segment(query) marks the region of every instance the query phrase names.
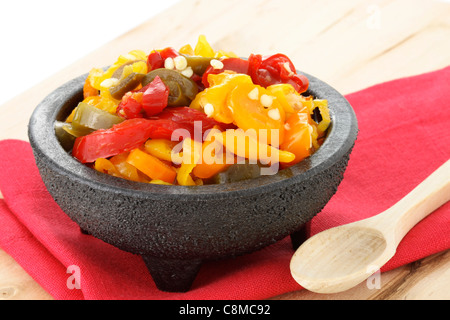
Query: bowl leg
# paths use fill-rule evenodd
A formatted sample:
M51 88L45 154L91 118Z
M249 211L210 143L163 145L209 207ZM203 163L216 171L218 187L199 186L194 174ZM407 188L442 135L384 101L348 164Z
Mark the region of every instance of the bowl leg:
M202 260L190 259L192 260L171 259L154 257L146 255L143 255L142 257L158 289L162 291L171 292L188 292L193 282L197 275L202 263Z
M310 234L310 229L311 223L309 222L305 222L299 229L294 232L290 234L291 243L294 250L298 249L301 244L309 238Z

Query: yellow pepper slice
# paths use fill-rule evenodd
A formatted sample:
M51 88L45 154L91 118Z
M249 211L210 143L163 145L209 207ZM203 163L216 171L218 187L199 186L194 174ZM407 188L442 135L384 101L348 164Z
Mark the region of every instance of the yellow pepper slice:
M96 89L101 90L101 85L105 80L110 79L116 70L124 64L133 61L141 60L146 62L147 57L144 51L138 50L132 50L128 54L120 55L115 63L109 67L106 71L98 68L95 68L91 70L88 76L90 79L90 85ZM143 68L143 64L139 64L136 68L141 70ZM146 73L145 71L141 73Z
M214 51L206 39L207 38L203 35L200 35L198 39L198 41L194 49L194 54L198 56L207 57L215 57L215 53Z
M188 186L192 186L197 184L192 177L191 172L200 161L201 159L202 146L201 142L196 141L186 137L183 141L183 159L180 167L177 173L177 181L179 185Z
M95 106L100 109L106 111L111 112L109 113L115 114L120 101L113 98L110 93L109 91L109 87L103 87L100 91L100 95L101 99L99 101Z
M195 54L194 50L190 44L187 44L185 45L179 49L179 53L192 56Z
M325 132L329 126L331 122L331 120L328 106L328 102L327 100L323 100L315 99L313 102L315 107L318 107L321 115L322 119L317 126L318 133L320 134Z
M297 92L292 85L288 84L277 84L269 86L266 89L270 94L275 96L287 114L288 113L294 113L295 111L293 107L292 102L288 101L287 96L291 94L298 94Z
M204 35L199 35L198 39L194 49L192 47L189 43L181 47L178 51L179 53L191 56L199 56L212 58L216 58L218 59L222 57L239 57L235 53L221 50L215 51L211 46Z
M190 174L195 166L195 164L187 164L183 163L179 169L177 173L177 181L179 185L186 186L191 186L196 185L195 181L193 179Z
M148 180L143 177L136 168L127 162L127 157L128 159L129 152L125 152L118 155L114 156L110 159L110 162L115 166L122 176L124 178L128 180L140 182L147 182Z
M217 121L224 123L229 124L234 122L232 111L229 107L227 99L229 93L237 86L243 84L253 84L250 76L243 74L239 74L232 72L224 72L219 74L211 74L208 76L208 80L211 86L199 93L191 103L190 107L195 109L204 111L208 116L213 118Z
M221 133L215 134L215 139L219 142L229 151L235 154L239 157L245 158L254 161L259 161L264 164L274 163L276 162L287 163L291 162L295 159L295 155L293 153L276 148L270 145L259 142L255 134L248 131L245 132L241 129L230 129Z
M148 69L147 64L145 61L138 61L132 64L128 65L127 65L123 67L122 74L119 80L122 79L124 79L133 73L142 74L146 74Z
M149 139L144 145L145 151L150 154L162 160L168 161L172 162L172 151L175 146L178 142L168 140L166 139Z
M215 55L216 58L226 57L229 58L227 57L232 57L236 58L239 56L237 55L233 52L228 51L218 50Z
M152 184L165 185L172 185L172 183L170 183L160 180L152 180L148 183Z
M123 178L119 171L110 160L103 158L99 158L95 161L94 165L94 169L100 172L108 174L117 177Z
M66 122L69 123L71 123L72 122L77 109L77 107L75 107L72 111L70 115L66 118Z

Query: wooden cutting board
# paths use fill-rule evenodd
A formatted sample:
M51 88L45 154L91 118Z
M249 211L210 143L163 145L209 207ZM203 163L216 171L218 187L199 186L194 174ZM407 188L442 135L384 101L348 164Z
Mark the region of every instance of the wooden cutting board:
M88 71L93 67L105 66L114 62L119 55L135 49L149 50L169 46L178 48L188 43L194 45L199 34L205 34L214 48L233 51L241 56L248 56L251 52L270 53L275 51L285 53L293 60L296 67L323 80L344 94L360 90L374 84L398 78L435 70L450 65L450 3L436 0L342 0L338 1L326 0L311 1L301 0L248 0L244 1L232 0L184 0L176 5L98 49L39 84L0 106L0 139L14 138L27 140L27 122L34 108L47 94L65 82ZM446 251L391 271L381 274L381 289L370 289L364 284L342 293L329 295L314 294L304 290L285 294L275 299L450 299L450 252ZM49 295L6 253L0 249L0 299L52 299Z

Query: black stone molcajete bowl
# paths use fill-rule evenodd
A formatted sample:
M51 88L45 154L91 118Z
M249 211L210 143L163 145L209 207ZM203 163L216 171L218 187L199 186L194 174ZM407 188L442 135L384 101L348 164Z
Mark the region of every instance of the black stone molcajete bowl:
M164 291L188 291L203 261L237 256L258 250L290 235L295 247L301 240L302 229L326 204L334 194L343 177L351 151L357 136L357 121L353 110L345 98L335 90L315 77L308 75L310 82L309 94L329 101L332 123L325 141L319 150L301 163L272 175L262 176L254 179L224 184L187 187L159 185L132 182L100 173L80 163L62 148L54 134L54 121L65 119L82 98L82 87L87 75L83 75L58 88L44 99L36 108L29 122L29 138L40 173L49 192L64 212L79 225L82 231L126 251L142 256L158 288Z

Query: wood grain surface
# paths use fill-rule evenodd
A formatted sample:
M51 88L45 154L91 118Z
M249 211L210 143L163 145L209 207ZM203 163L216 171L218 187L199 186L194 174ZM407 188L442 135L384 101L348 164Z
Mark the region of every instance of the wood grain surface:
M199 34L205 34L213 48L233 51L241 56L247 56L251 53L266 53L283 52L291 58L298 69L320 78L344 94L350 93L389 80L436 70L450 65L450 6L448 2L433 0L342 0L338 1L326 0L307 1L303 0L226 0L185 0L110 42L32 88L26 88L24 92L0 107L0 139L13 138L27 140L27 122L34 108L47 94L70 79L87 72L93 67L105 66L114 62L119 55L135 49L148 51L169 46L178 48L187 43L194 45ZM445 251L381 275L381 289L370 289L364 283L343 293L327 295L316 294L303 290L284 294L273 299L426 299L450 299L450 251ZM52 299L8 254L0 250L0 299Z

